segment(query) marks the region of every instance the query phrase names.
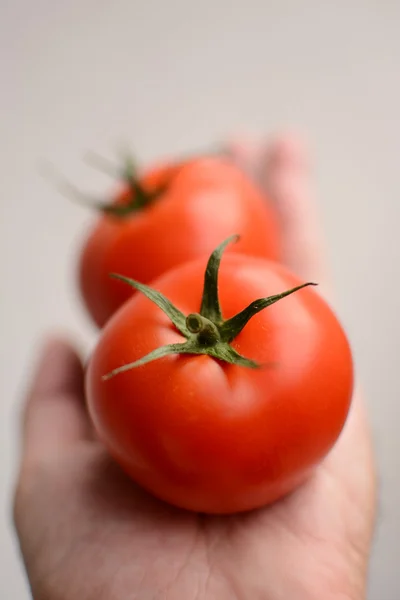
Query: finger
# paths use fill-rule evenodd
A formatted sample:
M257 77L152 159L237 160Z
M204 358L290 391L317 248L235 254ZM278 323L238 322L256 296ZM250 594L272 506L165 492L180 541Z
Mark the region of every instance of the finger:
M309 159L304 145L295 136L283 136L273 141L261 154L259 172L262 184L276 205L280 217L283 234L283 251L282 261L302 279L315 281L319 283L322 291L331 293L330 275L327 263L326 252L318 210L313 187L311 183Z
M77 354L67 342L57 339L53 339L47 342L43 350L25 402L23 417L23 447L24 459L40 459L60 450L69 445L81 440L90 439L90 425L84 402L83 381L84 377L82 364Z
M282 262L304 280L314 280L320 284L319 292L332 294L324 244L317 207L311 182L309 161L305 147L295 135L281 135L268 144L247 140L233 139L229 141L227 152L233 161L260 185L269 199L273 201L279 216L282 230Z
M262 144L245 136L237 136L230 139L223 149L225 155L229 156L230 160L239 167L250 177L257 183L260 183L260 175L259 171L263 156L262 155L264 148Z

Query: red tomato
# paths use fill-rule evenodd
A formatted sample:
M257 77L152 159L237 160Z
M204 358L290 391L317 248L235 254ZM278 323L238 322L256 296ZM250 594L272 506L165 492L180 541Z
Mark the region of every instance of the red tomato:
M208 513L229 513L253 509L275 501L297 487L334 445L346 420L352 395L353 381L352 356L345 333L328 304L312 288L307 287L269 306L254 316L230 344L236 351L262 365L258 370L225 362L206 355L172 354L118 374L104 381L103 377L116 368L136 360L164 345L185 342L185 338L158 307L142 294L137 294L122 307L105 326L88 366L86 385L89 411L97 432L115 459L134 480L157 497L182 508ZM257 298L282 292L300 284L299 280L282 265L229 252L222 261L219 278L219 297L224 319L230 319ZM206 260L200 259L180 266L165 274L155 282L153 287L163 293L185 316L200 310Z
M143 177L141 184L148 194L162 187L164 191L155 199L139 210L118 217L107 214L102 215L83 246L79 268L79 284L86 307L98 326L103 326L109 318L132 294L133 290L119 281L110 279L109 272L117 272L145 283L153 280L173 267L211 252L220 241L233 233L239 233L242 239L231 251L278 260L280 252L277 219L272 207L253 183L235 166L222 158L211 157L197 159L152 170ZM122 206L132 200L132 190L125 187L115 203Z

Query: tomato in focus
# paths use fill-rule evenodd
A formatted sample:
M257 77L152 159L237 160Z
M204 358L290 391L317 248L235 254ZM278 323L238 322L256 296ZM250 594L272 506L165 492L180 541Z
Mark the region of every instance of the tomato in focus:
M348 340L337 318L325 300L312 287L305 287L254 315L230 344L234 351L260 364L260 368L250 368L237 364L230 364L206 354L171 354L104 379L106 374L168 344L182 344L186 340L162 310L144 295L137 293L118 310L104 328L88 366L86 385L89 413L99 436L117 462L141 486L159 498L181 508L206 513L223 514L250 510L274 502L300 485L334 445L342 430L350 407L353 385L353 362ZM303 283L283 266L276 263L227 251L221 263L218 284L220 307L224 321L230 319L255 300L270 294L277 294ZM175 268L153 282L152 287L163 294L184 314L198 313L201 304L206 261L204 257Z

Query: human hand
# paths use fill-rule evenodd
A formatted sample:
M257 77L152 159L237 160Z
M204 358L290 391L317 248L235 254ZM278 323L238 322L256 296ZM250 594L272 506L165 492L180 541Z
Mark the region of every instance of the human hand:
M226 600L242 599L261 600L360 600L365 597L366 577L375 512L375 478L370 436L361 394L357 389L347 423L337 444L306 484L273 506L241 515L211 517L180 511L157 500L142 490L124 475L96 439L85 409L82 363L75 352L66 341L53 340L46 345L24 408L22 459L15 493L14 519L34 600ZM330 292L309 185L308 167L303 151L291 140L279 139L264 152L263 147L250 152L241 146L232 149L235 158L265 185L276 202L284 230L284 260L301 277L321 282L322 293L329 296Z

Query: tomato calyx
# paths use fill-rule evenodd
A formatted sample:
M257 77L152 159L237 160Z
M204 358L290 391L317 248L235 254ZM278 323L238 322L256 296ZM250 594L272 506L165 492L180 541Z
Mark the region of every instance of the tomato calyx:
M141 210L150 204L166 191L167 186L163 185L153 191L146 190L140 181L135 164L131 156L126 155L121 172L119 176L126 185L129 191L130 199L124 204L97 203L97 208L106 214L117 217L123 218Z
M123 163L122 168L118 168L106 159L94 153L90 153L87 160L93 166L122 181L126 186L129 198L127 202L123 203L112 203L94 198L81 191L55 170L53 166L47 164L46 175L52 179L60 192L75 202L99 211L106 215L118 218L125 218L143 209L152 203L167 190L167 185L163 185L152 191L147 190L142 184L138 175L135 164L131 156L127 154L123 159Z
M111 277L121 280L142 293L159 307L170 319L180 333L186 338L185 342L166 345L156 349L138 360L118 367L101 378L107 380L121 373L172 354L181 354L206 355L228 363L255 369L261 367L259 363L238 353L230 344L240 333L252 317L269 306L305 287L318 285L312 282L302 284L284 292L256 300L240 312L226 321L222 315L218 292L218 276L222 254L229 243L239 240L239 235L233 235L220 244L213 252L208 261L205 273L202 300L199 313L192 313L186 316L165 297L162 293L142 283L118 274L111 274Z

